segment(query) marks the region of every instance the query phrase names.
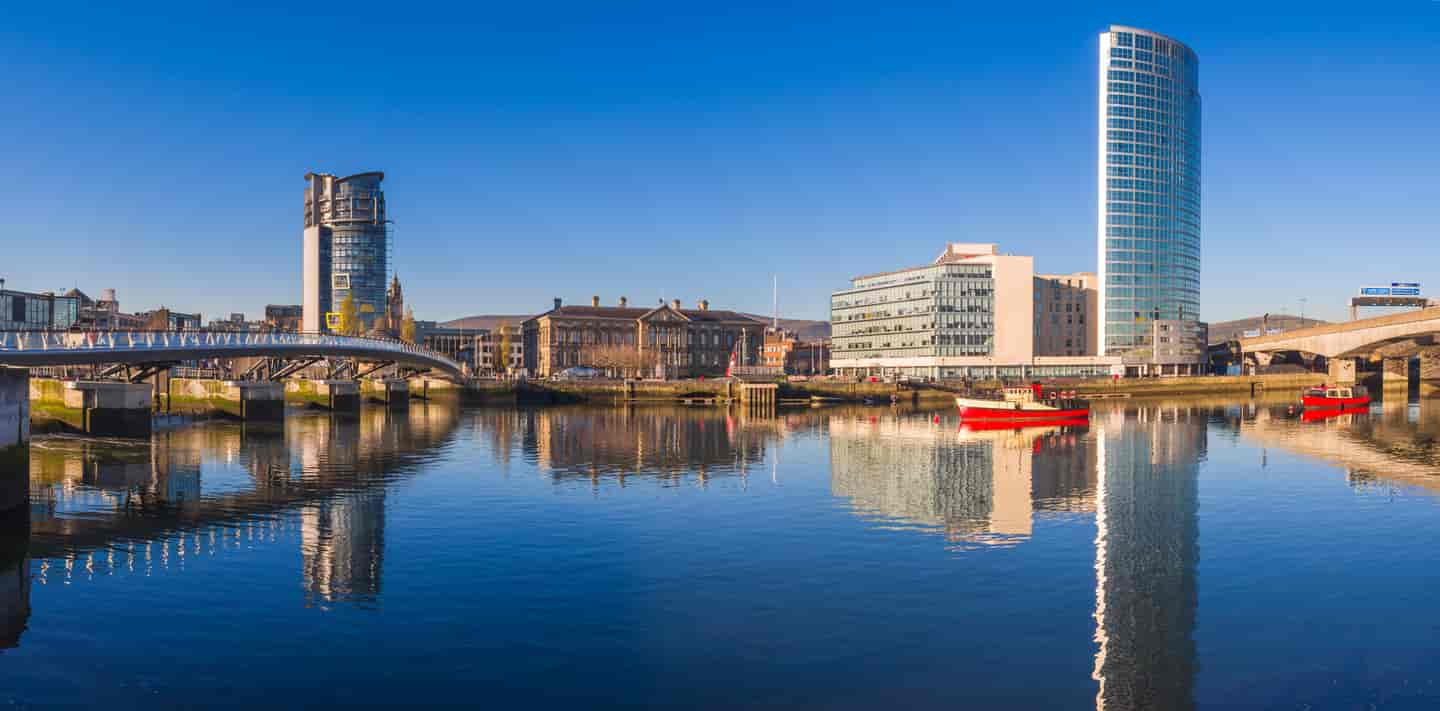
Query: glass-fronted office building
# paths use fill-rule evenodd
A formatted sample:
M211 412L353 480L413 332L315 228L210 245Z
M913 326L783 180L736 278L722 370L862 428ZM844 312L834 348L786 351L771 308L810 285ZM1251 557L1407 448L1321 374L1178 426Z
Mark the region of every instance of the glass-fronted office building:
M65 296L52 293L33 293L0 289L0 330L38 331L67 329L74 325L79 318L80 300L78 296Z
M1199 323L1200 313L1201 220L1201 102L1196 54L1184 44L1150 31L1114 25L1100 36L1098 247L1102 353L1154 362L1154 321Z

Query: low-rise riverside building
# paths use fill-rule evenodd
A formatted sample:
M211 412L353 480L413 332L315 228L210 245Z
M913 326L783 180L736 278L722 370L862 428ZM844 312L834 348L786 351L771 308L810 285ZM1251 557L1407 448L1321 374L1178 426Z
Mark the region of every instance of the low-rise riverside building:
M1002 254L996 244L951 243L928 265L856 277L849 288L832 294L832 349L830 367L836 374L848 376L904 376L936 378L1011 378L1096 376L1113 374L1121 359L1093 356L1093 335L1083 335L1085 347L1077 346L1081 325L1072 319L1070 346L1051 349L1045 344L1064 343L1067 336L1051 334L1047 323L1036 323L1038 289L1054 276L1035 277L1032 257ZM1048 308L1051 303L1070 303L1072 318L1081 304L1086 328L1094 321L1095 300L1084 293L1091 288L1073 285L1079 275L1060 275L1059 280L1071 279L1074 292L1063 300L1048 293L1040 298L1041 307Z
M764 340L765 323L736 312L710 309L709 302L702 299L694 309L683 309L679 300L647 308L631 307L623 296L617 306L601 306L598 297L592 297L590 306L568 306L556 298L553 309L522 323L524 368L533 376L547 377L572 367L585 366L597 368L613 376L635 376L668 378L723 375L733 353L739 366L758 365Z

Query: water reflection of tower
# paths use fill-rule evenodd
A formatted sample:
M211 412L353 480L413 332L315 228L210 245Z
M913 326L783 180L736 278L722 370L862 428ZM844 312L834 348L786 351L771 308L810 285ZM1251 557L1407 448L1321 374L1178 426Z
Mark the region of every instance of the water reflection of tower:
M1192 708L1196 650L1193 635L1197 610L1198 518L1197 475L1206 448L1206 413L1162 407L1100 414L1094 420L1099 482L1096 505L1096 641L1098 645L1093 676L1099 684L1096 709L1179 709Z
M327 602L339 600L375 601L380 594L384 547L385 494L383 487L367 491L355 492L307 506L301 512L303 586L312 599Z

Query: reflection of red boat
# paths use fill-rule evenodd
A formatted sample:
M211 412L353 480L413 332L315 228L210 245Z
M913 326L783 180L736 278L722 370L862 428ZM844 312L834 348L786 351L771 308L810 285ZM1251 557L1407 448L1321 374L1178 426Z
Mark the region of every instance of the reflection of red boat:
M993 418L984 418L976 420L962 419L961 429L969 431L1011 430L1040 427L1062 427L1066 426L1083 427L1088 425L1088 417L1071 417L1067 418L1009 420Z
M1370 401L1367 390L1362 386L1322 386L1306 390L1302 397L1302 403L1305 408L1330 409L1342 409L1368 405Z
M978 420L992 420L1037 422L1049 420L1089 419L1089 402L1075 397L1074 393L1045 392L1040 384L1036 383L1030 387L1009 387L1003 389L1003 399L955 398L963 422L968 423Z
M1366 414L1369 410L1367 406L1354 407L1337 409L1319 408L1302 410L1301 417L1301 422L1314 422L1336 417L1343 415Z

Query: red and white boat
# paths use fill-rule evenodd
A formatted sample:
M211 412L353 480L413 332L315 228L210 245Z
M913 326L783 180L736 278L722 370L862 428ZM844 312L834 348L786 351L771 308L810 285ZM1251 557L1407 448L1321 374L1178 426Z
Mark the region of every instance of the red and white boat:
M1089 402L1079 398L1072 392L1043 391L1043 386L1037 383L1029 387L1008 387L1003 389L1002 399L986 399L957 397L956 402L962 422L979 420L1022 421L1089 420Z
M1321 386L1307 389L1302 396L1302 403L1305 408L1326 409L1338 409L1359 407L1370 404L1368 392L1364 386Z

